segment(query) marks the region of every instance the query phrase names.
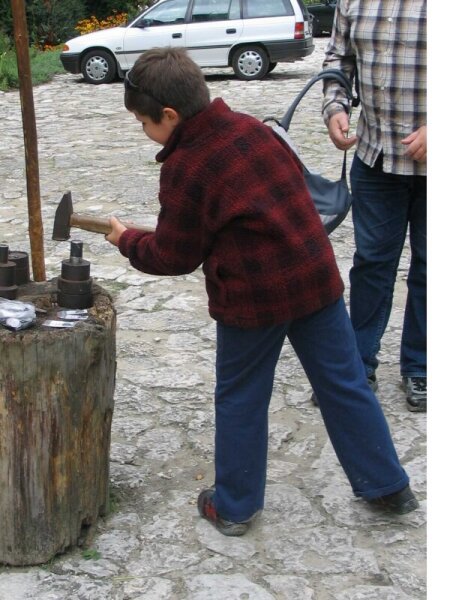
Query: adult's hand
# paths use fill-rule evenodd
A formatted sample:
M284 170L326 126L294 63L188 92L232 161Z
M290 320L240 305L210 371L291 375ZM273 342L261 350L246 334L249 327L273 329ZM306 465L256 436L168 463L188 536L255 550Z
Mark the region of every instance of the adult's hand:
M414 160L422 163L426 162L427 158L427 126L421 126L420 128L412 133L401 141L401 143L407 146L406 153L407 156Z
M355 144L357 140L356 136L347 137L349 129L349 118L346 112L342 111L331 116L328 125L329 136L336 147L341 150L347 150Z
M115 217L111 217L109 219L112 230L110 234L105 235L105 239L115 246L118 246L119 240L122 234L127 228Z

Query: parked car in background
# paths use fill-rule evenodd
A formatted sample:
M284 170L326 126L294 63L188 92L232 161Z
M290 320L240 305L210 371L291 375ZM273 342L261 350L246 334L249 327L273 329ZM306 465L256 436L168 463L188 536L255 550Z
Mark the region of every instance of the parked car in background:
M185 47L193 60L201 67L232 67L237 77L244 80L261 79L280 62L291 62L299 60L313 52L314 46L308 13L302 0L209 0L162 0L145 10L128 25L98 31L71 39L64 46L60 58L65 69L73 74L82 73L86 81L94 84L109 83L130 69L141 54L152 47L177 46Z
M312 25L312 34L316 37L324 33L331 33L333 25L336 4L336 0L324 0L320 2L316 0L304 0L309 13L313 16Z

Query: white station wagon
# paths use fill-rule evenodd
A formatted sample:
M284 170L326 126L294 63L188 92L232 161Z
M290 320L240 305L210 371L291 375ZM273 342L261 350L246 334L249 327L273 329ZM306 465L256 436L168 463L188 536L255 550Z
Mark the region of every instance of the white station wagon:
M64 68L73 74L82 73L86 81L93 84L109 83L118 76L123 77L142 53L153 47L184 46L193 60L201 67L232 67L237 77L244 80L261 79L276 66L277 62L291 62L299 60L313 52L314 47L309 14L302 0L161 0L145 10L127 25L98 31L71 39L66 43L60 56Z

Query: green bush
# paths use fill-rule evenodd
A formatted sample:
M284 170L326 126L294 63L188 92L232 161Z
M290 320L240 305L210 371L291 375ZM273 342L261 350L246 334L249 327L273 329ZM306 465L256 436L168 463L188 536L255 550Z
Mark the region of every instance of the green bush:
M84 0L26 0L25 4L29 39L31 45L37 45L42 48L48 45L56 45L75 35L74 25L86 15L86 9ZM0 31L12 38L14 35L12 13L10 0L0 0Z
M61 47L51 51L47 51L43 52L34 48L30 48L30 63L32 79L32 83L36 85L50 80L54 74L65 72L59 58ZM19 80L16 56L14 49L10 49L3 52L0 51L0 91L6 91L10 89L19 88ZM2 43L2 36L0 36L0 48Z
M11 36L13 31L12 21L12 17L11 4L10 0L0 0L0 37L2 33Z
M77 22L85 16L85 6L83 0L28 0L27 4L27 8L29 35L30 43L41 48L57 45L76 35L74 27Z
M9 50L11 50L12 45L9 36L4 33L3 34L0 30L0 55Z
M61 46L55 48L52 50L48 50L44 52L34 49L30 50L30 55L32 79L32 83L35 85L49 81L52 77L54 75L58 73L65 73L65 71L60 60Z
M139 0L25 0L29 40L31 45L36 45L41 48L62 43L77 35L75 25L82 19L89 18L94 15L99 19L104 19L116 12L126 12L131 18L146 7L154 4L155 0L148 0L143 2ZM14 38L12 13L10 0L0 0L0 32Z
M0 90L4 91L10 87L10 83L17 77L17 65L15 61L15 55L11 49L11 43L9 37L0 31ZM14 57L14 61L10 59L12 54Z
M5 91L11 88L19 87L19 82L17 68L17 63L15 53L11 52L5 52L0 55L0 90Z
M150 7L157 0L149 0L145 1L137 0L85 0L87 15L87 17L94 15L98 18L103 19L113 14L114 10L119 13L124 12L134 16L135 15L146 7Z

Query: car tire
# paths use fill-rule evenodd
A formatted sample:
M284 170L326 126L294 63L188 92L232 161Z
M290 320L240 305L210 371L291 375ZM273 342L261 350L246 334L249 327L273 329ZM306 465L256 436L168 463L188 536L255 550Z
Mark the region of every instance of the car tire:
M106 51L100 50L92 50L83 57L81 65L81 71L85 80L89 83L97 85L111 82L115 79L117 71L117 66L114 57Z
M261 47L251 45L238 48L233 55L232 61L232 65L235 75L242 80L255 80L262 79L267 73L269 69L269 60L267 54Z
M276 62L271 62L269 63L268 72L272 72L276 67L278 63Z

